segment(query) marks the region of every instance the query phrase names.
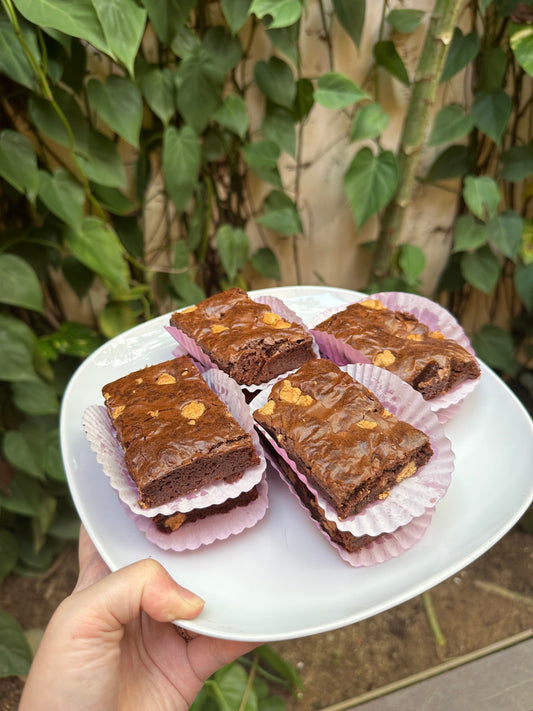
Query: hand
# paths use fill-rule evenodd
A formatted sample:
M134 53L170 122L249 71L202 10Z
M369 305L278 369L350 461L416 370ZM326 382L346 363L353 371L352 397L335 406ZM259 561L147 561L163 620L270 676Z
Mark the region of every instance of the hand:
M74 592L60 604L49 623L34 660L22 695L19 711L71 711L114 711L118 709L126 711L183 711L189 708L207 678L219 668L258 645L193 635L190 641L185 640L171 621L196 617L204 608L204 601L175 582L159 563L153 560L143 560L111 573L97 552L88 535L82 526L79 551L80 573Z

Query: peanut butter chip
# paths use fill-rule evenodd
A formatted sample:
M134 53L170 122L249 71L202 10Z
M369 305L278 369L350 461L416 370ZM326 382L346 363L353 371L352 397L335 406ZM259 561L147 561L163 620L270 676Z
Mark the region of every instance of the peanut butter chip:
M159 412L158 410L154 410L152 411L148 411L148 415L151 417L157 417Z
M391 416L391 412L385 409L383 409L382 414L381 412L382 417L387 418Z
M398 483L411 476L416 472L417 468L416 464L413 461L404 467L399 473L396 477L396 482Z
M194 421L200 417L201 417L205 410L205 406L203 403L196 401L192 401L181 409L181 415L186 419ZM193 421L192 424L196 424Z
M406 339L416 341L422 341L423 337L422 334L419 334L411 333L406 336Z
M166 373L162 373L157 379L155 384L160 385L172 384L176 382L175 377L170 374Z
M442 332L438 331L434 331L430 334L432 338L440 339L444 339L444 335Z
M222 332L228 330L228 327L224 326L221 324L213 324L215 325L211 326L211 331L213 334L217 334Z
M112 419L116 419L121 415L125 408L125 405L120 405L112 409Z
M186 308L181 311L181 313L190 313L196 310L197 308L196 304L191 306Z
M311 405L313 401L312 397L308 395L302 395L300 388L292 386L289 380L284 380L283 385L279 393L280 400L286 402L297 405L306 407Z
M263 315L262 319L264 323L278 329L286 328L290 327L290 323L282 319L282 317L275 313L266 311Z
M359 427L363 429L374 429L377 425L377 423L373 421L363 419L356 423L358 427Z
M141 384L143 381L143 379L139 377L135 380L136 384Z
M261 408L257 411L260 413L268 416L273 414L275 407L275 401L273 400L268 400L266 404Z
M110 393L108 392L104 392L103 395L106 400L110 397Z
M289 328L291 324L288 322L281 319L274 324L273 325L274 328L279 329Z
M387 367L393 363L394 363L396 359L394 355L390 350L387 349L382 352L378 353L373 360L373 364L378 367Z
M370 309L377 310L382 310L385 308L383 304L379 300L375 299L366 299L358 303L363 306Z

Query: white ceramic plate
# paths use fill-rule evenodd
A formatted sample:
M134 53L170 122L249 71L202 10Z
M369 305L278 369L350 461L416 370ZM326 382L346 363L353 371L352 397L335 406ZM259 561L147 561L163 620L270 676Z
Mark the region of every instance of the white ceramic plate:
M437 507L437 511L424 538L400 557L369 568L353 568L346 564L315 527L281 481L272 475L269 487L270 507L263 521L246 533L192 552L176 553L163 551L150 544L125 513L88 444L81 426L82 413L88 405L102 403L101 386L136 369L171 358L176 344L163 327L168 323L168 314L138 326L103 345L80 366L68 386L63 401L60 427L62 452L72 495L80 517L103 558L112 570L149 556L160 561L177 581L201 595L208 603L199 617L182 625L189 630L216 637L263 642L301 637L345 626L376 614L416 596L459 571L489 549L518 521L533 499L533 423L525 409L503 382L483 363L480 385L466 398L458 414L444 426L456 455L456 465L450 488ZM359 293L342 289L303 286L256 291L251 296L270 293L284 300L304 321L328 307L362 298Z

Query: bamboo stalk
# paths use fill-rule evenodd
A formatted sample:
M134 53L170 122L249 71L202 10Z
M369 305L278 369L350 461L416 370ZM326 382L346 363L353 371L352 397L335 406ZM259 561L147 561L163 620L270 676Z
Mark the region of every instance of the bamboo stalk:
M394 247L399 239L406 209L411 201L420 157L430 120L432 108L448 49L459 14L463 0L436 0L416 72L406 116L404 122L400 145L398 153L399 181L395 195L383 212L372 267L372 280L379 280L388 275Z

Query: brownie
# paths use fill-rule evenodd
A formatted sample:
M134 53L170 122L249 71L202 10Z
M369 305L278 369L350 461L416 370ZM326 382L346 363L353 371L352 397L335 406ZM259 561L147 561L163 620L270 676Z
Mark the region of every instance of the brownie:
M239 478L247 468L260 462L251 438L235 420L225 405L208 386L190 358L183 356L129 374L104 386L102 390L108 414L124 452L126 467L139 492L139 503L146 508L157 506L198 490L219 480L233 481Z
M441 332L431 330L411 314L387 309L378 299L367 299L360 302L352 304L318 324L315 329L329 334L353 347L371 360L374 365L385 368L398 376L429 400L448 392L463 382L480 377L480 369L475 357L454 340L446 339Z
M243 289L233 288L210 297L196 305L171 315L170 323L195 341L204 353L221 369L242 386L264 383L281 374L296 368L306 361L315 357L312 336L299 324L286 321L279 315L270 311L269 306L253 301Z
M323 359L316 359L303 365L294 373L273 385L267 404L253 412L254 418L287 454L310 484L333 509L341 519L358 513L375 500L384 497L395 484L412 475L431 458L433 452L427 435L408 423L400 420L384 408L376 396L333 363Z
M221 503L207 507L194 509L188 512L179 512L169 515L165 515L159 514L154 517L154 523L161 532L170 533L179 529L183 526L216 514L220 514L227 513L235 508L239 507L246 506L256 500L258 496L258 486L254 486L250 491L243 492L234 498L230 498Z
M283 475L289 482L303 504L308 510L311 516L319 525L321 529L325 532L332 542L336 543L350 553L355 553L380 538L369 535L355 536L350 532L339 529L334 522L330 520L326 517L315 496L305 485L289 465L271 448L269 449L276 465Z

